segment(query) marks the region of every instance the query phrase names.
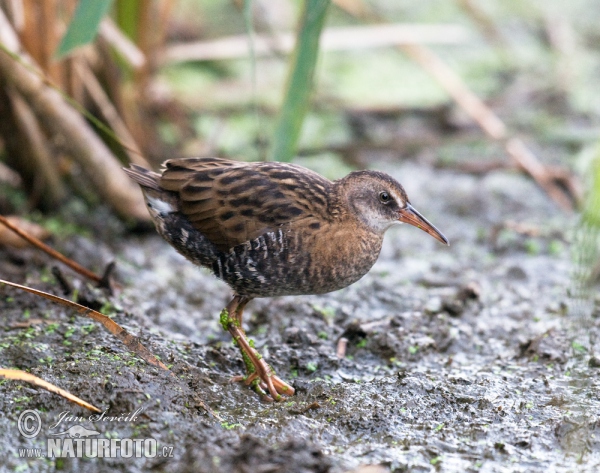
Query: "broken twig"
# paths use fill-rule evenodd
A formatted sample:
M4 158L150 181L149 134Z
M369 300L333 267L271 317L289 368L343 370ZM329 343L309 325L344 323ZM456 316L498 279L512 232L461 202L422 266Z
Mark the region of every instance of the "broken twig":
M0 223L4 225L25 240L31 244L72 269L81 275L98 283L102 281L101 277L90 271L47 245L37 238L31 235L12 223L9 219L1 215L0 216Z
M341 337L338 341L336 350L336 354L338 359L342 359L346 356L346 352L348 343L348 339L345 337Z

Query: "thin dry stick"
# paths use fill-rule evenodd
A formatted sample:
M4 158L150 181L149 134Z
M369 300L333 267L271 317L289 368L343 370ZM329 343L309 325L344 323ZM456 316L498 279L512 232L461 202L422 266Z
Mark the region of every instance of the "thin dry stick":
M25 24L24 11L22 0L8 0L6 3L7 13L11 21L14 26L16 31L20 33L23 29Z
M514 161L537 182L540 187L562 208L566 210L573 210L573 201L577 202L579 198L574 178L564 171L557 172L543 165L519 138L509 136L507 129L502 121L478 96L471 91L457 74L443 61L427 47L417 44L407 44L397 46L425 70L433 76L437 81L448 93L483 130L487 134L495 140L503 141L507 152ZM351 14L359 9L348 7L348 3L352 4L356 3L363 5L364 19L372 21L383 21L377 15L367 9L366 4L360 0L350 1L333 0L339 7ZM565 187L560 187L557 181L561 181ZM569 194L565 193L565 188Z
M23 45L24 48L30 55L37 64L42 64L41 49L41 36L39 33L39 1L35 0L22 0L23 6L23 12L24 24L22 30L20 31L18 43ZM7 21L9 28L0 23L0 36L5 36L11 33L12 27ZM6 16L0 8L0 18ZM6 42L4 38L1 41Z
M64 88L64 75L60 64L54 60L53 55L59 41L58 22L55 20L58 15L58 7L57 0L45 0L38 3L39 13L39 33L41 40L41 55L43 62L40 64L42 68L48 75L54 83L59 85L59 87Z
M143 156L142 152L129 130L98 80L87 63L81 61L74 64L76 70L90 96L99 108L101 113L110 125L127 154L131 162L147 168L152 168Z
M149 216L137 186L132 183L122 171L120 163L100 138L96 135L77 110L68 103L60 92L49 86L43 74L27 55L20 51L18 40L9 22L0 9L0 63L0 73L8 83L12 84L27 101L44 127L54 135L64 137L63 146L68 150L71 157L79 162L90 183L104 200L109 203L118 214L125 217L132 217L139 220L149 220Z
M466 30L458 25L445 24L433 25L383 24L362 26L329 28L323 31L320 46L323 51L352 50L419 42L449 44L463 43L468 37ZM230 59L248 56L248 39L246 35L240 35L209 41L193 42L173 45L165 48L159 61L163 63L173 63L189 61ZM271 35L256 35L254 39L255 56L263 56L293 51L295 36L291 33L275 33ZM273 48L273 44L277 44L277 48Z
M27 156L20 156L20 161L23 165L26 158L31 161L29 169L34 168L31 172L35 173L36 182L40 182L42 194L47 199L49 204L59 204L66 196L66 191L60 176L58 172L58 168L53 161L48 142L35 116L28 105L22 97L11 88L7 92L10 100L15 121L21 135L25 141L24 146Z
M0 377L7 379L19 381L24 381L44 389L52 393L58 394L66 399L90 410L100 413L103 411L74 395L38 377L24 371L11 369L0 369Z
M151 72L155 64L155 53L158 43L160 26L156 23L160 18L157 14L157 6L156 2L146 2L138 11L136 41L139 48L145 55L147 60L144 66L136 70L134 76L135 85L142 94L146 93L147 86L149 82Z
M501 33L492 19L484 10L481 5L481 3L473 0L458 0L458 4L473 20L479 29L479 30L487 39L491 43L501 47L504 43L504 41Z
M565 193L563 189L557 185L552 176L544 166L519 138L513 137L509 139L507 130L504 124L488 106L465 85L461 78L435 54L429 49L420 45L405 45L399 47L405 52L416 62L432 75L448 93L473 119L489 136L496 140L504 141L505 148L510 157L537 182L540 187L562 208L566 210L572 210L573 206L572 202Z
M55 259L61 262L81 275L98 283L102 280L102 277L95 274L47 245L37 238L29 234L13 224L4 216L0 215L0 223L4 225L12 231L28 242L46 253Z
M58 296L26 286L21 285L8 281L0 279L0 283L31 293L72 308L79 313L100 323L111 333L124 343L126 347L148 363L163 369L169 371L167 367L151 353L148 349L143 346L138 337L137 338L107 316L89 308Z
M146 58L143 52L118 28L110 18L104 18L100 25L99 32L100 36L118 52L134 69L138 69L142 67L146 64Z

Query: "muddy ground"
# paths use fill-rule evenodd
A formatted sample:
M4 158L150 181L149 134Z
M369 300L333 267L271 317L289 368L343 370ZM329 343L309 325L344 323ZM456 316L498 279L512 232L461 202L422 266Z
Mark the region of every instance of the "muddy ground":
M231 295L227 287L180 257L153 233L133 234L101 210L77 221L87 233L54 238L53 246L98 272L114 258L122 290L113 297L89 289L80 277L64 270L80 301L100 309L135 334L173 370L174 378L136 358L100 325L45 300L0 286L0 365L29 371L117 416L143 408L135 422L63 422L61 428L81 424L109 438L155 438L161 446L173 447L173 458L55 459L23 459L17 452L24 447L43 447L62 411L82 417L91 413L56 395L12 380L0 383L0 463L6 471L45 471L346 472L368 465L382 465L381 471L513 472L596 471L600 468L599 371L593 344L598 332L597 309L576 305L569 297L573 271L569 244L575 217L562 214L532 182L520 175L500 170L477 177L413 162L395 163L388 161L372 165L396 176L405 186L413 204L445 233L452 245L446 248L416 229L405 225L388 232L380 259L368 275L349 288L327 295L255 300L247 308L245 322L249 333L278 374L295 386L296 395L283 403L267 404L242 385L228 382L244 368L235 348L218 323L218 314ZM6 278L61 295L49 258L32 249L0 252L0 274ZM28 408L40 412L43 427L39 436L28 441L17 430L18 415ZM349 340L345 358L338 359L335 349L341 336Z

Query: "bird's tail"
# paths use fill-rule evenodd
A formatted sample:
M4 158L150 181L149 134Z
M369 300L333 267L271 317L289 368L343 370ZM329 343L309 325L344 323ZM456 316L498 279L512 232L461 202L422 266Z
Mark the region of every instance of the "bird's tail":
M130 164L130 168L122 168L128 176L144 188L150 189L161 192L161 189L159 184L160 180L160 175L141 166L134 164Z
M179 207L176 194L165 190L160 186L161 175L138 165L131 164L129 168L123 168L129 177L141 186L147 206L151 216L158 225L157 219L160 220L167 214L177 211Z

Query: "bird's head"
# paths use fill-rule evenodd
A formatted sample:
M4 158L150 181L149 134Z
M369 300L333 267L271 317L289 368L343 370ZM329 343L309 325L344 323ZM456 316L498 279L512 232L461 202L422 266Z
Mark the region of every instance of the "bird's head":
M390 226L400 223L407 223L424 231L439 241L448 245L448 239L412 206L402 185L390 176L384 173L375 171L356 171L337 181L339 187L342 201L346 203L350 211L364 224L375 233L382 235Z

